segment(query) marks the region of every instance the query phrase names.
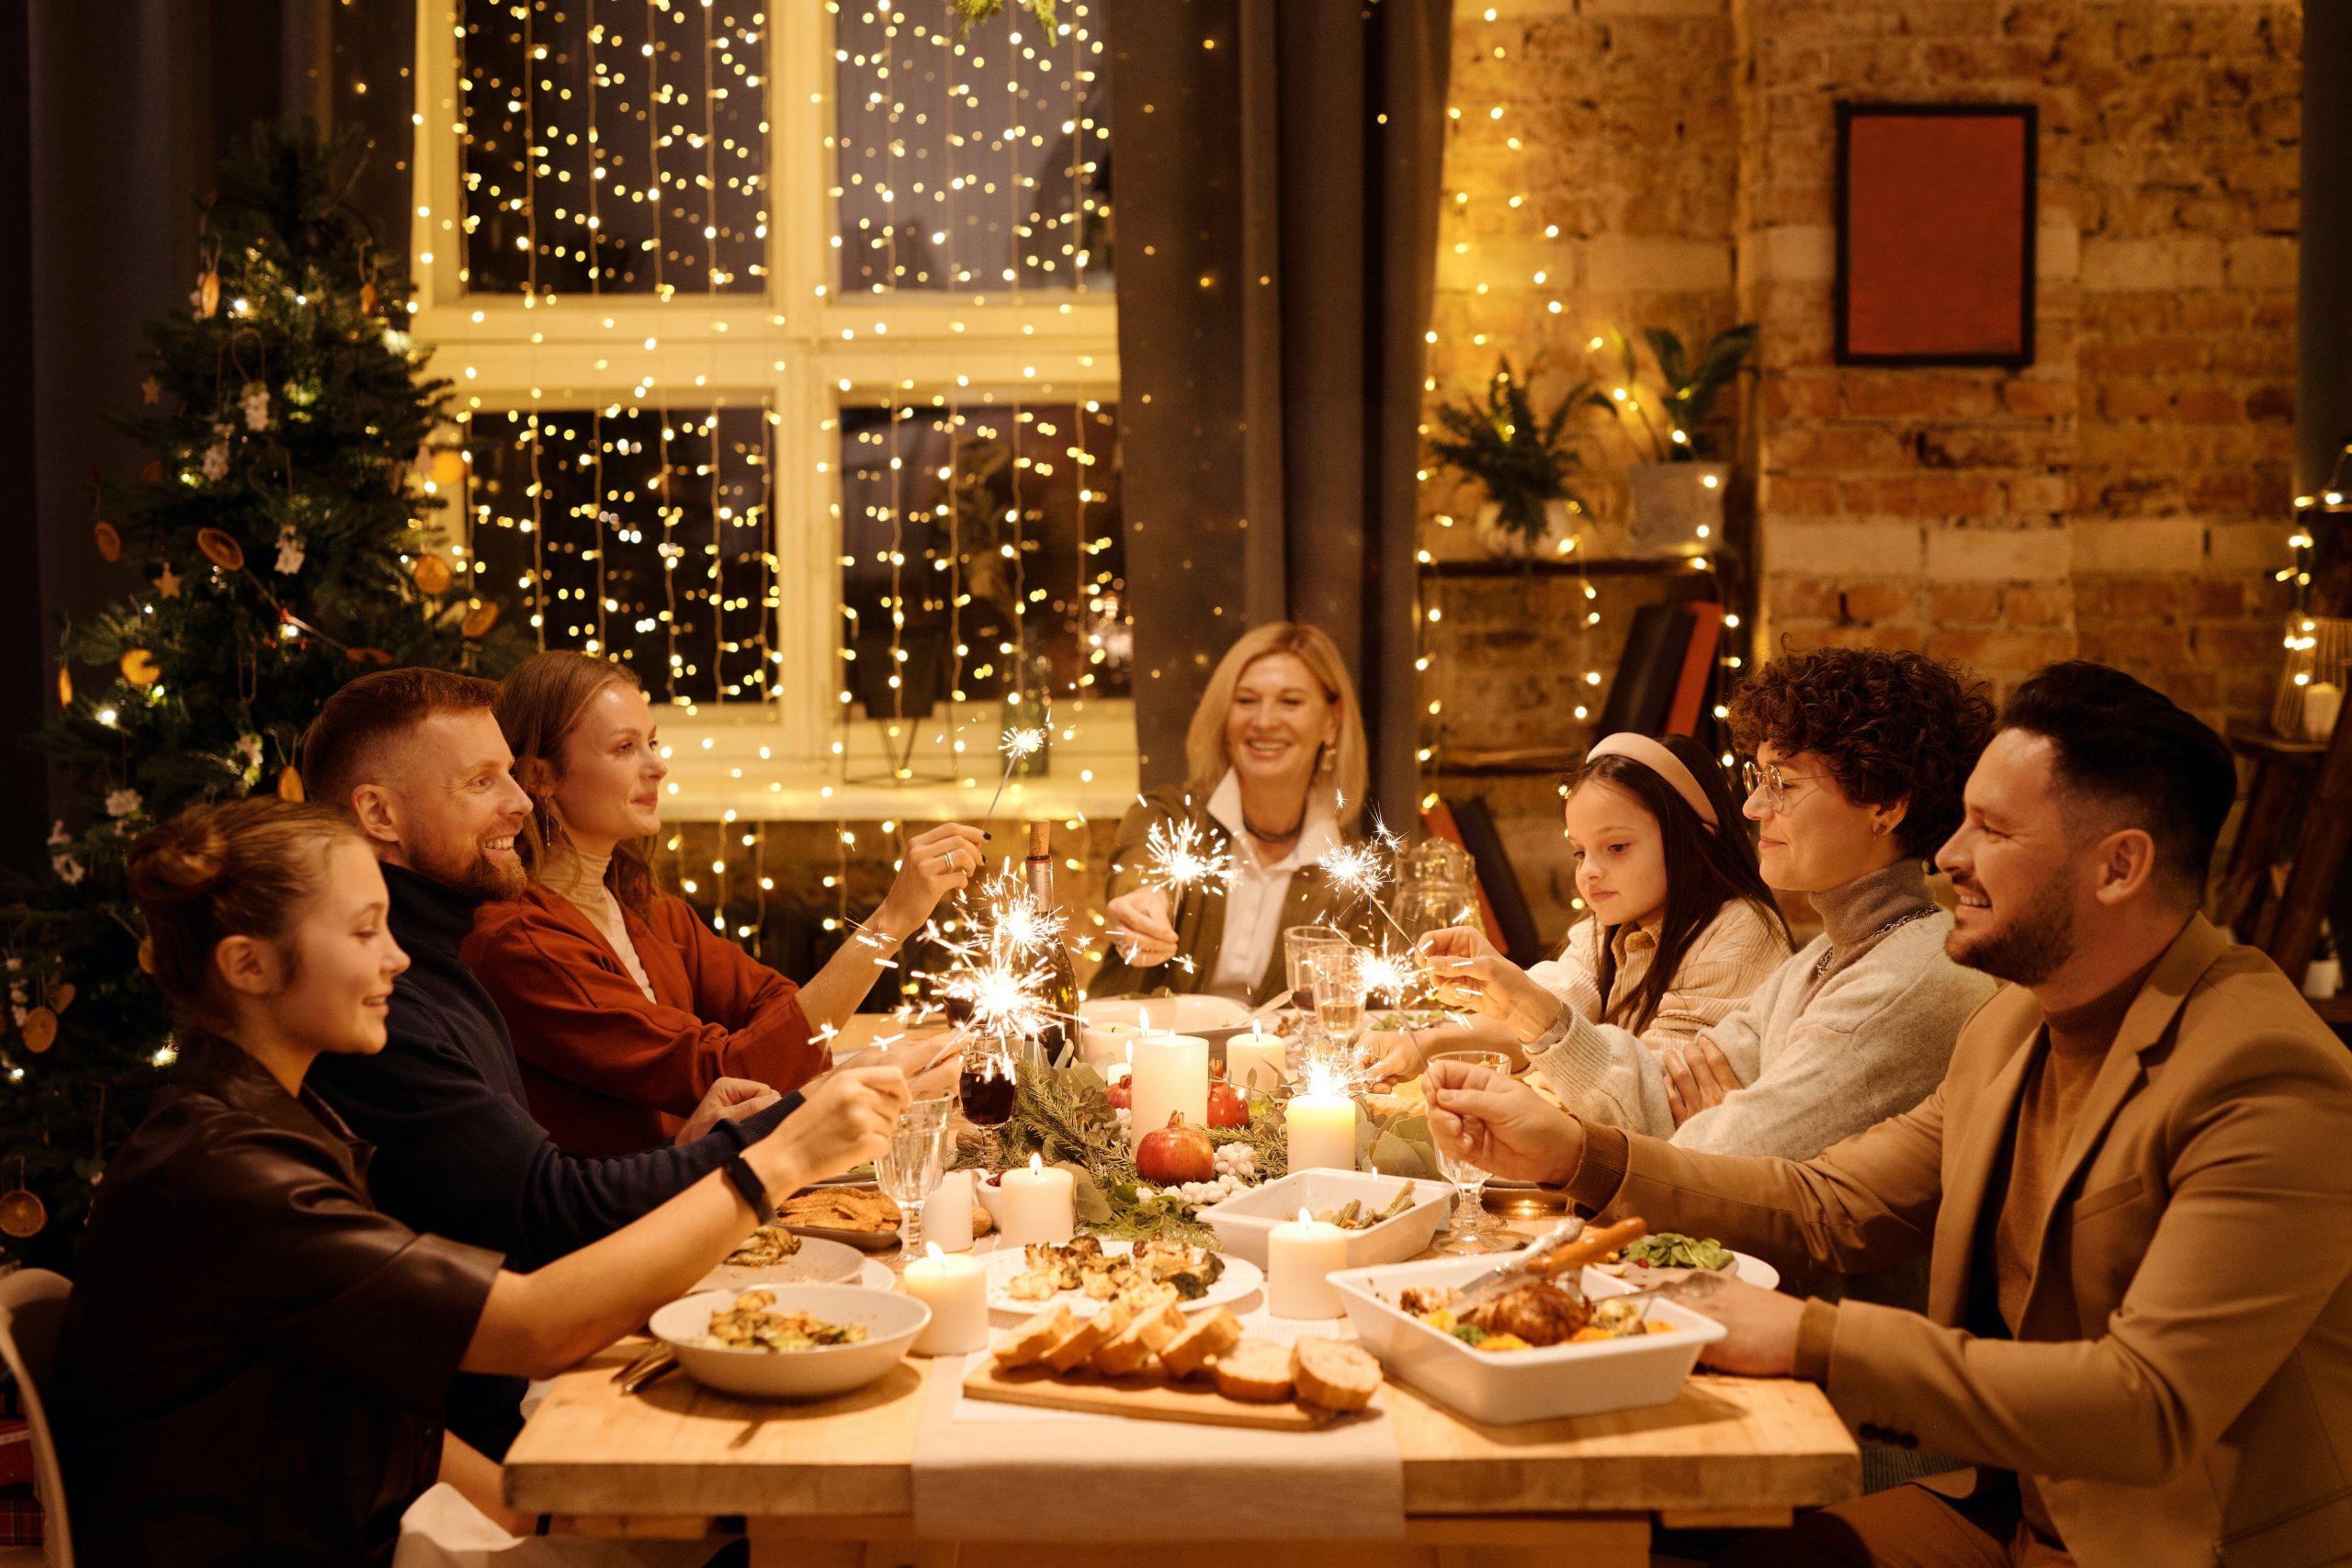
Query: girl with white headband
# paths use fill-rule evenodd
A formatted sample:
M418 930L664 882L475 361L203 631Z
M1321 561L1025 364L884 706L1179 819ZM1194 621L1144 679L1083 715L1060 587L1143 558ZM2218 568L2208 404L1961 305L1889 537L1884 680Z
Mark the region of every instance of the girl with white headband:
M1410 1077L1420 1071L1420 1051L1463 1043L1518 1054L1567 1014L1602 1029L1625 1046L1624 1059L1597 1090L1635 1117L1658 1053L1680 1047L1737 1009L1790 953L1789 933L1758 872L1754 848L1738 826L1736 803L1721 769L1694 740L1677 736L1657 739L1625 731L1597 742L1566 789L1563 825L1576 862L1578 901L1591 915L1574 927L1558 955L1522 971L1499 955L1480 931L1458 928L1424 938L1423 950L1456 994L1448 999L1485 1015L1457 1043L1449 1031L1395 1041L1380 1068L1390 1077Z

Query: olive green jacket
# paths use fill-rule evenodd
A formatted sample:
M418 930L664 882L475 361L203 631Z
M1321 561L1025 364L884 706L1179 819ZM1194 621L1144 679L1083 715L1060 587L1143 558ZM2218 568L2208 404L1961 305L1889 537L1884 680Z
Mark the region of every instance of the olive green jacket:
M1214 975L1226 919L1226 900L1221 888L1192 887L1172 897L1170 921L1180 939L1177 957L1154 966L1131 966L1121 955L1115 935L1106 937L1103 961L1087 992L1091 997L1197 993ZM1153 826L1193 821L1206 837L1212 852L1248 853L1208 812L1206 799L1193 797L1182 785L1169 785L1148 792L1124 818L1112 858L1105 898L1116 898L1143 886L1148 868L1146 840ZM1281 926L1329 924L1363 938L1373 917L1360 903L1334 892L1321 868L1309 864L1292 874ZM1286 989L1283 945L1278 941L1249 1000L1257 1007Z

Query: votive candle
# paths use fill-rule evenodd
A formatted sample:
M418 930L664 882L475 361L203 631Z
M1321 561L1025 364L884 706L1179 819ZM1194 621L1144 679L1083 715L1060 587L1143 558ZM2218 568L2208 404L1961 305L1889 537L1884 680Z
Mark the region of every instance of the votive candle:
M937 1244L929 1244L926 1257L908 1264L903 1278L906 1292L929 1306L933 1315L911 1346L915 1354L933 1356L957 1354L982 1349L989 1337L985 1271L978 1260L967 1256L945 1257Z
M1339 1089L1317 1089L1294 1095L1286 1103L1285 1117L1289 1169L1295 1172L1316 1168L1356 1169L1357 1109L1352 1097Z
M1041 1156L1033 1154L1027 1169L1008 1169L1001 1179L997 1217L1003 1246L1018 1247L1032 1243L1068 1244L1074 1235L1074 1178L1069 1170L1043 1168Z
M1314 1319L1334 1318L1344 1314L1344 1303L1328 1276L1347 1267L1347 1232L1335 1224L1314 1220L1307 1210L1301 1209L1295 1221L1277 1224L1268 1235L1268 1308L1273 1317Z

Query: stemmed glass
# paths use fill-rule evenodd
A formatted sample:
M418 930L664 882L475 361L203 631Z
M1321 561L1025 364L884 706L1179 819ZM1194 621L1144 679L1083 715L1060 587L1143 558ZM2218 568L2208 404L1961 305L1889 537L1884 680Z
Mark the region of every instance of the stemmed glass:
M1331 927L1317 925L1303 925L1285 928L1283 934L1286 974L1292 1005L1312 1007L1308 964L1312 954L1319 951L1346 949L1351 945L1346 934ZM1303 993L1308 997L1305 1002L1299 1001Z
M922 1208L929 1196L938 1188L944 1175L951 1100L944 1097L913 1102L901 1115L875 1163L878 1186L902 1211L901 1258L909 1260L921 1256L923 1239Z
M1017 1100L1016 1071L1012 1053L1002 1040L976 1036L965 1045L958 1083L960 1107L966 1121L983 1132L981 1156L983 1169L995 1170L1001 1166L1001 1128L1012 1119Z
M1306 978L1326 1054L1333 1063L1343 1062L1364 1022L1365 991L1360 952L1350 945L1324 945L1312 949L1306 959Z
M1449 1153L1441 1142L1437 1148L1442 1172L1455 1187L1456 1205L1446 1239L1432 1248L1441 1255L1465 1256L1513 1250L1519 1244L1501 1222L1487 1213L1483 1206L1483 1189L1490 1173ZM1462 1050L1431 1054L1429 1062L1453 1061L1487 1067L1500 1076L1509 1074L1509 1057L1498 1051Z

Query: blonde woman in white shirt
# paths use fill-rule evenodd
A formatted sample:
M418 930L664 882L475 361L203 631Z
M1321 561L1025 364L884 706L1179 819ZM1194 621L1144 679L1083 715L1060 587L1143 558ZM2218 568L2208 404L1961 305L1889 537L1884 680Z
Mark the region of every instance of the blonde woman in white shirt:
M1255 627L1235 641L1214 670L1187 732L1188 781L1148 792L1124 818L1111 863L1105 960L1088 991L1097 997L1159 992L1218 994L1255 1006L1276 995L1285 985L1282 931L1292 925L1350 924L1349 899L1331 889L1316 862L1350 839L1367 775L1365 731L1351 682L1335 644L1318 628L1283 621ZM1176 897L1148 882L1148 839L1155 826L1170 831L1188 821L1201 836L1204 852L1228 858L1233 873L1223 887L1182 889Z
M1494 995L1476 998L1480 1007L1555 1016L1565 1010L1610 1032L1611 1037L1664 1058L1689 1047L1702 1030L1735 1012L1791 953L1789 933L1758 872L1757 857L1722 770L1698 743L1679 735L1657 739L1628 732L1606 737L1593 747L1566 793L1563 829L1576 860L1577 894L1591 915L1573 928L1559 954L1521 971L1503 961L1482 933L1464 928L1433 934L1422 943L1440 974L1476 958ZM1397 1036L1377 1064L1383 1077L1416 1077L1427 1052L1464 1046L1498 1048L1516 1058L1521 1055L1521 1038L1498 1018L1477 1018L1467 1025Z

